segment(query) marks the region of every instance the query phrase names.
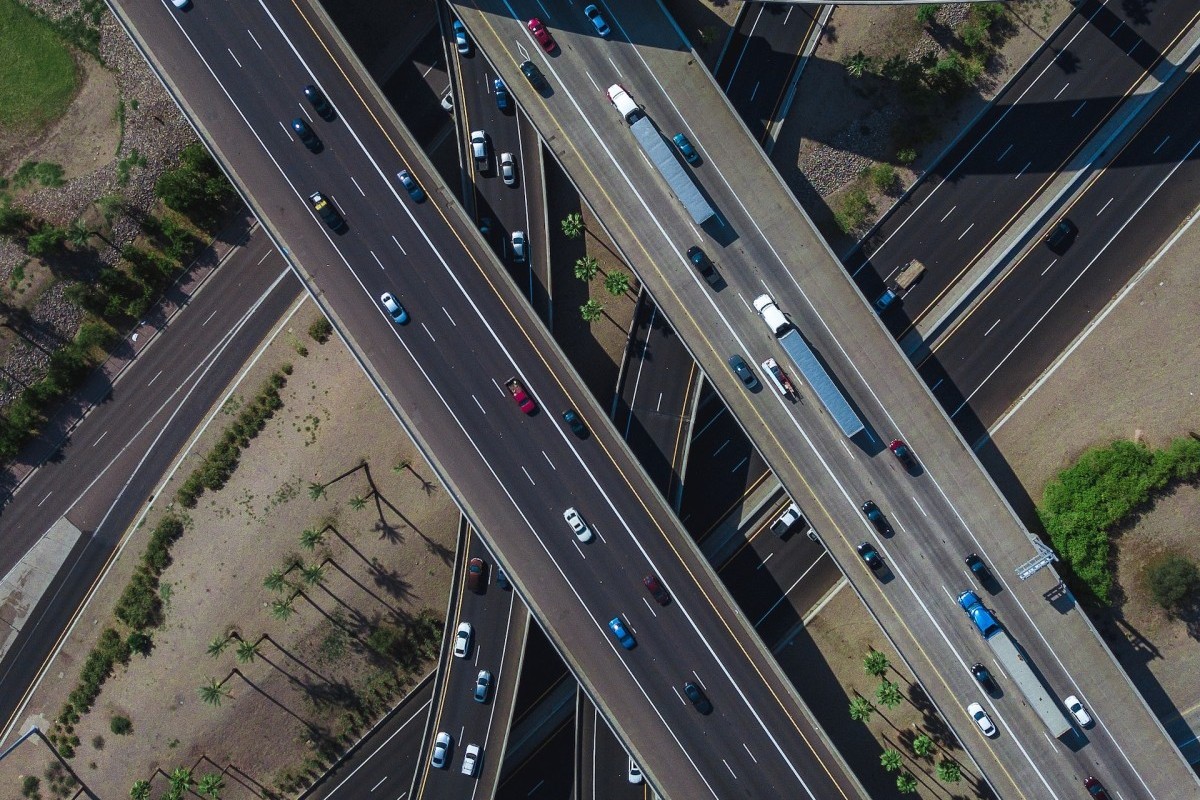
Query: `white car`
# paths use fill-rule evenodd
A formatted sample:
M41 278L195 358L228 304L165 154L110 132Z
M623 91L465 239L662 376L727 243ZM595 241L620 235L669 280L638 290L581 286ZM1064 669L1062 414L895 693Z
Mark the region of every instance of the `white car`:
M488 168L489 160L489 146L486 132L481 130L471 132L470 138L471 150L477 167L481 172Z
M406 324L409 319L407 312L391 293L385 292L380 296L380 301L385 310L395 323L401 325Z
M528 250L526 237L524 231L514 231L511 235L511 240L513 260L518 263L525 263L528 259Z
M997 733L997 728L992 722L987 714L979 703L971 703L967 708L968 713L974 720L986 737L994 737Z
M565 520L580 542L589 542L593 537L593 533L574 507L564 510L563 515Z
M1087 711L1076 696L1072 695L1065 698L1064 704L1081 727L1089 727L1092 723L1092 719Z
M516 168L513 154L507 152L500 155L500 170L502 179L505 184L509 186L514 186L516 182Z
M480 747L473 743L466 746L464 759L461 770L462 775L474 777L477 771L480 752Z
M640 767L631 756L628 759L628 782L631 784L639 784L643 783L644 778Z
M466 658L471 648L473 633L473 626L468 622L463 622L458 625L454 647L454 656L461 658Z
M191 0L172 0L173 5L178 9L187 9L191 4Z
M452 744L452 740L449 734L445 732L439 732L436 737L434 746L430 761L431 767L438 769L442 769L446 767L448 759L448 752Z

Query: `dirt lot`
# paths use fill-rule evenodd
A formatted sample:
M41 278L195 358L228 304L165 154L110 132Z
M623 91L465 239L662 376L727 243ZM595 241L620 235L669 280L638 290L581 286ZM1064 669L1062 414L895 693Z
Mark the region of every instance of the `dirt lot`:
M347 724L343 701L347 692L397 669L394 663L373 654L364 644L365 634L381 620L401 623L427 607L444 617L458 522L458 511L337 339L319 346L305 332L318 312L307 302L252 367L204 433L132 539L35 696L22 728L34 723L46 729L75 682L78 667L103 625L166 501L247 396L252 396L268 374L287 361L295 366L282 395L285 405L244 452L234 477L221 492L207 492L189 515L188 530L172 549L173 563L161 577L166 623L154 633L154 649L148 657L137 656L107 682L93 710L74 728L81 741L72 764L99 798L126 797L134 780L201 762L197 774L227 769L225 798L253 796L238 780L271 787L286 768L300 768L320 732L339 733ZM264 578L292 557L327 567L319 581L305 585L297 569L288 574L288 581L302 590L287 621L273 617L271 603L282 596L263 587ZM42 774L45 756L31 747L29 757L5 760L0 781L14 788L19 774ZM265 635L253 660L240 661L235 640L215 658L206 653L209 644L233 631L251 643ZM223 680L230 693L218 708L202 703L197 690L211 679ZM311 552L300 546L301 530L326 529L324 541ZM115 713L131 718L133 733L116 737L108 728ZM309 484L332 482L322 498L311 500ZM365 459L371 471L354 470ZM407 459L411 467L392 469Z
M1155 448L1200 429L1200 349L1197 345L1195 311L1200 305L1200 287L1196 280L1196 262L1200 255L1200 225L1194 225L1035 394L992 437L1029 495L1038 501L1048 480L1089 448L1119 439L1138 439ZM1200 561L1200 540L1194 531L1200 514L1200 486L1185 486L1158 502L1118 536L1116 551L1116 578L1125 597L1106 615L1092 617L1152 707L1168 722L1175 709L1186 710L1200 704L1200 643L1184 621L1170 619L1149 600L1141 580L1144 568L1158 555L1171 550ZM1080 398L1095 398L1102 390L1103 402L1081 402ZM1097 376L1106 376L1101 388Z

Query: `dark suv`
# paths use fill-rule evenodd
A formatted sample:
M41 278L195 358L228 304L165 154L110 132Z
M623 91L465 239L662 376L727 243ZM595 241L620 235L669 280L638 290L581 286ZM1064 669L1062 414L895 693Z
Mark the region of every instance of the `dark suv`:
M716 271L711 261L699 246L693 246L688 249L687 254L689 259L699 273L711 286L716 287L720 281L720 277Z
M971 673L982 686L990 693L994 693L999 689L988 669L981 663L976 663L971 668Z
M1073 242L1078 230L1076 226L1068 219L1064 217L1046 236L1045 243L1050 250L1057 254L1061 254L1067 250Z
M550 87L544 75L538 67L531 60L526 60L520 65L520 69L533 87L539 92L544 92Z

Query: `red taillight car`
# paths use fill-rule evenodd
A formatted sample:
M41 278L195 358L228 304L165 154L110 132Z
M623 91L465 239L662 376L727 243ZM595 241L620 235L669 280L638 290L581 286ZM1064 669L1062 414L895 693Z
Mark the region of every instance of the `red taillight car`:
M659 604L664 606L668 604L670 600L670 596L656 576L652 574L644 577L643 584L647 590Z

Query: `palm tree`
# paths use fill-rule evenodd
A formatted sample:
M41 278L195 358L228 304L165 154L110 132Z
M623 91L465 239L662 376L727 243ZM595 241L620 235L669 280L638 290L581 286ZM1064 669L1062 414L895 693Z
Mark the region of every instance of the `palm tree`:
M567 215L561 222L561 228L564 235L571 239L579 238L585 230L581 214L576 212Z
M200 780L197 786L197 791L201 794L213 800L219 800L220 796L220 792L224 787L224 779L220 774L210 773L203 776Z
M350 500L349 503L354 510L362 510L366 504L366 499L358 495L354 495Z
M231 696L230 690L224 686L214 678L210 678L209 683L199 688L199 695L204 703L217 707L221 705L223 699Z
M324 485L317 483L310 483L308 489L311 500L316 501L325 497L326 493L326 489Z
M917 780L912 774L906 771L897 776L896 782L897 790L902 794L909 794L914 793L917 789Z
M93 234L93 232L82 219L76 219L68 226L67 233L67 238L70 243L81 248L87 246Z
M932 738L925 734L921 734L914 738L911 744L912 751L919 757L925 757L934 749L934 743Z
M208 646L207 651L211 657L216 658L223 653L231 639L229 635L217 636Z
M903 696L897 684L884 679L876 691L876 696L879 702L890 709L896 708L903 700Z
M311 551L324 542L324 531L313 529L306 529L301 533L300 541L301 545L306 549Z
M590 323L599 320L603 315L603 305L592 299L590 299L580 307L581 316L584 321Z
M606 290L615 297L621 297L630 289L630 280L629 275L621 271L614 271L605 276L604 283Z
M243 640L239 642L236 654L237 660L241 663L252 663L258 654L259 645L258 641L253 643Z
M886 656L882 653L872 649L864 659L864 668L869 675L881 678L888 672L890 665Z
M945 759L938 763L936 770L939 778L945 782L950 783L957 783L961 778L961 767L956 761Z
M277 569L271 571L263 582L264 587L271 591L280 592L288 586L283 570Z
M285 599L279 598L272 601L271 608L271 613L274 618L281 621L286 621L295 613L294 602L294 598Z
M403 459L393 467L393 472L397 474L402 473L406 469L410 468L411 461L407 459Z
M881 764L886 771L891 772L899 770L903 763L901 754L896 750L892 748L885 749L880 757Z
M136 780L129 793L132 800L149 800L151 792L151 785L149 781L143 780Z
M860 78L871 68L872 60L860 50L848 58L845 63L847 73L853 77Z
M860 697L856 697L850 702L849 709L850 716L853 720L861 722L866 722L875 710L874 706L866 698Z
M301 571L303 581L310 586L314 586L320 583L323 579L326 570L324 565L315 564L303 567Z
M574 276L585 282L590 282L599 270L599 262L595 257L586 255L576 260L574 267Z
M169 777L171 785L173 791L177 792L181 795L191 788L193 781L192 773L191 769L184 767L178 767L172 771Z

